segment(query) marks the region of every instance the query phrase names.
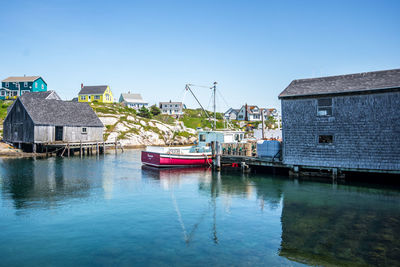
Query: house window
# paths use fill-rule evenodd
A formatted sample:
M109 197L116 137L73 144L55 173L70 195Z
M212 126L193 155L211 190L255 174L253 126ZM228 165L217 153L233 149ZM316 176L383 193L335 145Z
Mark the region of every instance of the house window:
M317 115L320 116L332 116L332 98L324 98L322 99L318 99L318 106Z
M243 117L244 116L240 115L239 114L238 119L242 119Z
M199 141L201 142L205 142L206 141L206 137L205 134L200 134L199 137Z
M3 89L0 93L1 96L5 96L5 91Z
M21 91L21 95L22 95L27 92L29 92L29 90L23 90Z
M82 134L87 134L87 128L86 127L82 127Z
M39 87L38 86L38 83L36 81L35 83L35 88Z
M7 83L9 82L5 83L5 87L8 88L9 87L9 83Z
M42 91L44 88L44 84L42 84L41 87Z
M318 143L321 144L332 144L333 142L333 135L319 135L318 139Z
M26 82L24 82L24 87L28 87L28 83Z
M82 100L86 100L86 96L80 96L81 101Z
M175 107L178 107L178 105L175 105Z
M100 99L100 95L95 95L94 98L95 100L99 100Z
M17 96L18 92L16 91L12 91L12 96Z

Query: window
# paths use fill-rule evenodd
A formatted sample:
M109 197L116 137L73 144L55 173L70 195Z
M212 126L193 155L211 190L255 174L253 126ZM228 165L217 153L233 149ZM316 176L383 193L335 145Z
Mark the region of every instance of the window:
M12 96L17 96L17 93L19 92L15 91L12 91Z
M332 144L333 142L333 135L319 135L318 139L318 143L321 144Z
M100 95L95 95L94 98L95 100L99 100L100 99Z
M24 87L28 87L28 82L24 82Z
M86 96L80 96L81 101L82 100L86 100Z
M5 91L3 90L1 90L0 94L1 96L5 96Z
M175 105L175 107L178 107L178 105Z
M44 84L42 84L41 87L42 91L44 88Z
M244 116L240 115L239 114L238 119L242 119L243 117Z
M38 86L38 83L36 81L35 83L35 88L39 87Z
M6 89L7 88L9 87L9 83L7 81L5 84Z
M205 142L206 141L206 137L205 134L200 134L199 137L200 142Z
M320 116L332 116L332 98L325 98L323 99L318 99L318 106L317 115Z
M21 91L21 95L22 95L27 92L29 92L29 90L23 90Z
M87 128L86 127L82 127L82 134L87 134Z

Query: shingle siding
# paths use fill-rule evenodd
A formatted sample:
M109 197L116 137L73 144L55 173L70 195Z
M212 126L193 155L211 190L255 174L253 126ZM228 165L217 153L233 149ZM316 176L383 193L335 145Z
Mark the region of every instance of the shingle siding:
M297 99L282 99L283 147L283 160L285 164L330 167L387 170L400 170L400 91L391 92L342 96L332 96L333 108L332 116L325 117L317 116L317 97ZM318 144L318 135L333 135L333 144Z

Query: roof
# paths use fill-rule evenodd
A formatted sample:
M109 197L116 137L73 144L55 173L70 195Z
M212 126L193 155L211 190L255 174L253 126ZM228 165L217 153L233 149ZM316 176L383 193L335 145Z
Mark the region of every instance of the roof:
M1 81L3 82L32 82L42 77L40 76L12 76L7 78L3 80Z
M162 104L175 104L182 105L182 102L174 102L168 101L170 102L160 102L160 106Z
M54 99L61 100L61 99L55 91L51 90L47 91L41 92L27 92L23 94L23 96L28 97L28 96L33 98L44 99Z
M80 127L84 126L93 127L103 127L102 123L88 103L75 102L50 99L45 99L34 96L31 94L25 94L18 98L21 102L32 119L35 125L48 125L71 126L76 126Z
M109 86L105 85L100 85L96 86L85 86L80 90L79 94L103 94L107 88Z
M230 112L228 113L236 112L234 113L239 113L240 109L236 109L230 108L224 113L226 113Z
M260 113L260 109L258 107L259 106L253 105L247 105L247 112L250 114L256 114ZM258 111L254 111L255 107L256 108L258 109ZM242 106L245 107L246 107L246 105Z
M385 89L400 88L400 69L395 69L391 70L387 70L343 75L316 78L293 80L289 85L279 96L279 98L292 97L309 96L313 95L334 94L351 93Z
M140 103L147 103L147 102L143 100L142 96L139 94L123 93L122 92L121 96L125 102Z

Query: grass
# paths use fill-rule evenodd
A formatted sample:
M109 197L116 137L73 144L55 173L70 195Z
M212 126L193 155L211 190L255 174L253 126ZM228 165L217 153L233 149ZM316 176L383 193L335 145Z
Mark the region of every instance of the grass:
M0 119L2 122L5 118L7 114L7 108L12 105L14 101L8 100L0 100Z

